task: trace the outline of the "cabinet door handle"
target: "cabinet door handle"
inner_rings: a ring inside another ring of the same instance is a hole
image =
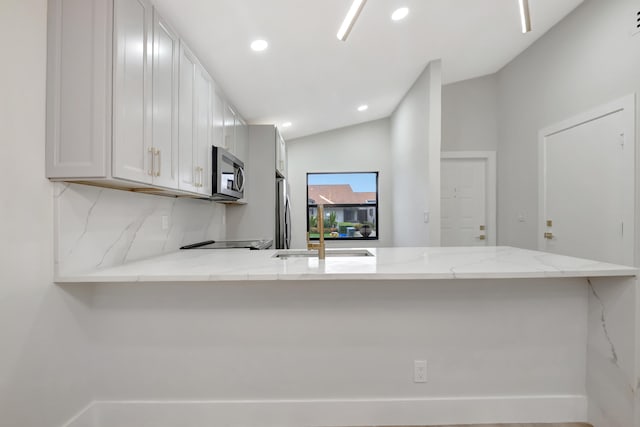
[[[194,181],[194,185],[196,188],[200,188],[204,186],[203,181],[203,168],[199,167],[196,167],[195,170]]]
[[[155,163],[154,165],[155,157],[155,151],[153,147],[149,147],[148,151],[151,155],[151,168],[148,172],[148,175],[153,176],[154,176],[154,169]]]
[[[157,149],[154,151],[158,158],[158,169],[156,173],[155,174],[156,177],[159,177],[161,174],[161,150]]]

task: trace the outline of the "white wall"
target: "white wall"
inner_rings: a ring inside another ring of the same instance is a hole
[[[385,247],[392,246],[392,199],[391,188],[394,175],[391,170],[390,153],[390,123],[388,118],[326,132],[294,140],[287,141],[288,155],[288,177],[290,186],[293,223],[292,234],[292,248],[306,248],[306,173],[311,172],[379,172],[379,222],[378,226],[380,235],[378,241],[365,241],[327,242],[327,246],[372,246]]]
[[[224,206],[193,200],[181,200],[73,185],[52,184],[45,177],[46,12],[47,0],[4,0],[0,10],[0,46],[6,59],[0,69],[0,135],[3,149],[0,158],[0,240],[2,244],[0,257],[0,426],[36,427],[61,425],[93,400],[96,388],[93,379],[96,366],[92,344],[93,337],[91,300],[94,288],[81,286],[60,287],[53,283],[55,246],[60,243],[63,248],[62,260],[73,269],[95,267],[96,259],[112,264],[172,249],[180,243],[223,233]],[[55,205],[64,208],[56,214],[61,233],[57,242],[54,236]],[[160,218],[164,214],[170,218],[170,230],[161,230]],[[99,254],[100,247],[110,249]]]
[[[45,152],[46,0],[3,0],[0,9],[0,50],[4,53],[0,71],[0,139],[3,145],[0,160],[0,308],[0,424],[4,426],[37,427],[59,425],[91,400],[89,377],[88,320],[87,303],[90,292],[84,288],[61,289],[53,284],[53,187],[44,177]]]
[[[498,106],[497,76],[494,74],[446,85],[442,89],[442,151],[496,151],[498,142],[498,124],[497,120]]]
[[[499,109],[498,176],[498,239],[500,244],[531,248],[537,248],[538,182],[538,130],[618,98],[640,90],[640,35],[631,38],[631,29],[640,8],[636,0],[586,0],[580,7],[498,73]],[[518,220],[519,214],[525,218],[524,223]]]
[[[455,424],[469,422],[550,422],[562,419],[578,421],[581,410],[574,408],[566,418],[551,409],[585,395],[587,320],[587,291],[584,279],[435,281],[285,282],[99,285],[92,299],[92,341],[96,354],[96,400],[199,401],[237,401],[235,411],[209,412],[205,419],[200,406],[191,405],[190,417],[209,420],[191,425],[297,426],[304,425],[340,425]],[[260,403],[283,409],[279,422],[246,415]],[[428,383],[413,383],[413,360],[428,360]],[[531,410],[533,401],[547,398],[552,404],[545,410]],[[139,420],[126,425],[172,425],[163,421],[153,424]],[[368,404],[368,411],[354,415],[359,402]],[[153,417],[155,406],[149,405],[142,418]],[[314,416],[319,406],[325,413]],[[322,423],[331,418],[336,424]]]
[[[427,135],[430,129],[425,122],[417,119],[410,124],[406,123],[401,126],[414,126],[415,133],[405,132],[407,128],[396,127],[396,140],[391,141],[390,118],[362,124],[288,141],[290,180],[294,210],[301,214],[294,215],[293,236],[294,247],[300,248],[304,246],[306,224],[304,214],[306,191],[305,181],[307,171],[385,170],[380,177],[380,189],[381,238],[379,242],[362,242],[357,245],[393,246],[395,241],[389,231],[395,225],[400,228],[393,234],[405,234],[404,240],[413,234],[413,229],[408,227],[406,206],[398,209],[399,223],[392,222],[391,187],[394,179],[407,175],[420,174],[426,170],[425,164],[414,158],[419,146],[408,146],[395,152],[399,172],[389,173],[392,148],[409,142],[404,138],[420,134]],[[497,78],[495,74],[447,85],[442,87],[442,150],[447,151],[473,150],[486,150],[495,151],[497,146]],[[417,90],[427,90],[424,86],[417,85],[412,88],[404,102],[398,109],[405,116],[395,116],[396,121],[405,119],[410,114],[422,114],[416,105],[408,106],[408,102],[420,101],[415,95]],[[349,150],[349,157],[331,155],[336,149],[342,151]],[[417,217],[420,229],[424,228],[422,210]],[[416,170],[407,170],[402,164],[408,164]],[[426,100],[433,98],[429,95],[421,107],[426,109]],[[353,242],[342,242],[342,245],[353,246]],[[418,144],[418,136],[410,144]],[[426,84],[426,79],[416,83]],[[422,177],[423,182],[427,182],[427,177]],[[433,99],[437,103],[437,92]],[[421,191],[426,187],[422,186],[417,191]],[[337,241],[328,245],[338,245]]]
[[[440,246],[440,162],[441,140],[441,93],[442,87],[441,64],[439,60],[430,63],[418,78],[391,116],[391,133],[392,147],[391,152],[393,176],[393,232],[394,246]],[[429,215],[429,223],[425,222],[425,212]]]

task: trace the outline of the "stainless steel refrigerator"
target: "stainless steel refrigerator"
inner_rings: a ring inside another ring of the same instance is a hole
[[[283,171],[278,171],[276,152],[280,138],[277,128],[272,125],[248,125],[249,139],[247,158],[243,160],[245,164],[245,197],[247,204],[227,205],[226,214],[226,231],[228,240],[243,240],[270,239],[274,241],[273,249],[286,249],[291,247],[291,209],[288,196],[289,190]]]

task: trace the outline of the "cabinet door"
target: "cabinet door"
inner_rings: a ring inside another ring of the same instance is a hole
[[[213,134],[212,145],[215,145],[217,147],[225,148],[224,133],[224,125],[225,121],[224,118],[224,114],[225,106],[224,99],[220,93],[216,90],[214,91],[213,108]]]
[[[179,189],[187,191],[197,192],[199,179],[201,175],[196,162],[197,138],[197,106],[195,94],[197,61],[194,55],[181,43],[180,52],[180,77],[179,102]]]
[[[236,116],[235,133],[235,155],[241,160],[246,163],[249,157],[249,132],[247,124],[238,116]]]
[[[152,142],[154,160],[152,169],[153,173],[153,184],[169,188],[178,188],[178,111],[179,57],[179,39],[162,18],[154,10],[154,37],[153,60],[153,138]]]
[[[213,83],[211,78],[202,66],[196,67],[196,84],[195,84],[197,104],[197,121],[196,136],[197,142],[195,154],[195,162],[199,173],[198,182],[198,193],[208,195],[212,195],[211,186],[211,141],[213,129],[212,123],[213,115],[212,107],[213,99]]]
[[[235,141],[236,137],[235,130],[235,125],[236,115],[234,110],[229,104],[225,103],[224,114],[224,147],[230,152],[235,155]]]
[[[145,0],[114,0],[114,77],[113,100],[113,177],[151,184],[151,145],[152,83],[151,79],[152,17],[152,6]]]
[[[113,3],[102,0],[85,0],[72,2],[65,0],[48,0],[47,71],[47,137],[46,141],[47,167],[47,178],[66,178],[105,177],[111,174],[110,158],[112,137],[111,103],[112,99],[112,60],[110,49],[113,29],[110,17]]]

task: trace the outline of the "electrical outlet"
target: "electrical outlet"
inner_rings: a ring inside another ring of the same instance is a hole
[[[169,228],[169,217],[165,215],[161,217],[161,226],[163,231],[167,231]]]
[[[633,18],[633,25],[631,34],[634,36],[640,34],[640,11],[636,11],[635,15]]]
[[[427,383],[427,360],[414,360],[414,383]]]

